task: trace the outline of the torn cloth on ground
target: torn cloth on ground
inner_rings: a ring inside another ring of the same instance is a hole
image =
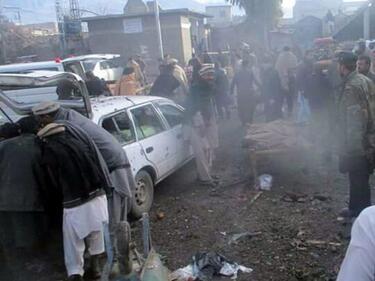
[[[187,281],[198,280],[205,281],[212,280],[213,276],[223,276],[232,277],[232,279],[236,279],[239,271],[247,273],[251,273],[253,270],[228,260],[228,259],[221,255],[216,253],[211,252],[209,253],[199,253],[194,256],[192,264],[191,264],[172,273],[170,280],[181,281]]]

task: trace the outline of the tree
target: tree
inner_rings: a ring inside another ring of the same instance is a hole
[[[243,8],[247,16],[249,21],[263,24],[266,23],[271,26],[275,24],[283,15],[282,10],[282,4],[283,0],[225,0],[228,2],[239,7]]]
[[[277,23],[279,19],[283,16],[282,8],[282,4],[283,0],[225,0],[228,2],[243,9],[246,13],[247,17],[247,22],[250,28],[252,28],[257,31],[261,31],[260,37],[263,38],[264,43],[267,48],[268,46],[268,34],[269,30],[273,28]]]

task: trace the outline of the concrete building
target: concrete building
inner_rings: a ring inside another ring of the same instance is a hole
[[[375,6],[363,5],[357,10],[355,14],[351,16],[347,22],[339,28],[336,31],[334,35],[334,39],[340,42],[351,41],[356,41],[360,39],[372,40],[375,36]]]
[[[140,0],[129,0],[125,6],[123,14],[110,15],[93,17],[83,19],[88,25],[90,50],[94,53],[118,53],[126,57],[136,54],[141,54],[147,59],[156,61],[159,57],[158,46],[158,41],[155,16],[151,2],[147,4]],[[206,31],[204,21],[206,15],[201,13],[193,12],[187,9],[161,10],[160,15],[164,53],[169,54],[176,58],[183,63],[189,60],[193,51],[193,47],[198,48],[203,47],[208,44],[205,38]]]
[[[293,12],[293,16],[297,22],[307,16],[313,16],[319,18],[323,18],[330,10],[334,15],[338,13],[343,4],[343,0],[296,0]]]
[[[227,26],[231,24],[233,19],[232,9],[232,5],[217,5],[213,6],[206,6],[206,14],[211,16],[212,17],[207,19],[207,23],[215,27],[222,27]]]

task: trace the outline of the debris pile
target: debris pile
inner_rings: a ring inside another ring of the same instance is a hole
[[[250,273],[254,270],[240,265],[229,260],[223,256],[219,254],[212,252],[208,253],[199,253],[195,255],[192,259],[192,263],[187,266],[183,268],[179,269],[171,274],[169,280],[172,281],[192,281],[196,280],[201,281],[206,281],[211,280],[215,276],[220,276],[231,277],[231,279],[237,279],[238,274],[239,272]]]
[[[292,122],[287,121],[283,120],[278,120],[268,123],[254,124],[248,127],[245,138],[243,143],[246,148],[250,148],[258,150],[273,150],[296,149],[303,149],[311,147],[311,144],[303,134],[303,128]]]

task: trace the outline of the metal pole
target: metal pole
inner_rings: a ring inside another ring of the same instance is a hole
[[[3,0],[0,0],[0,39],[1,55],[0,60],[2,63],[6,63],[7,59],[7,55],[6,44],[5,39],[6,41],[6,32],[4,26],[5,28],[3,9]]]
[[[156,24],[158,40],[159,53],[161,58],[164,58],[163,44],[162,37],[161,29],[160,18],[159,8],[158,1],[156,0],[154,0],[154,6],[155,14]]]
[[[371,32],[370,24],[371,20],[371,14],[370,16],[372,5],[372,3],[370,3],[366,9],[364,13],[364,39],[366,40],[370,40]]]

